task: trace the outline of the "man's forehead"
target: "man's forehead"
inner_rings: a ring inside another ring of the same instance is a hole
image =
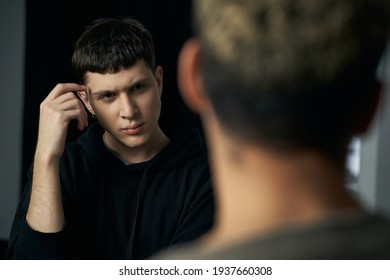
[[[125,90],[139,83],[144,83],[150,81],[154,77],[151,71],[133,71],[130,69],[126,69],[116,73],[108,74],[90,73],[89,77],[86,81],[85,85],[87,90],[87,93],[91,94],[105,92],[113,92],[118,91]]]

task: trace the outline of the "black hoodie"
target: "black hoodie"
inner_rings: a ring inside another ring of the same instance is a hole
[[[25,219],[31,191],[31,167],[28,183],[20,201],[11,230],[7,258],[20,259],[143,259],[168,246],[193,240],[211,227],[214,214],[214,205],[208,163],[202,140],[196,128],[173,140],[158,154],[150,160],[142,163],[126,165],[110,151],[106,148],[102,140],[103,130],[98,124],[94,124],[74,143],[68,143],[60,163],[60,172],[63,204],[66,222],[64,229],[57,233],[42,233],[32,230],[26,223]]]

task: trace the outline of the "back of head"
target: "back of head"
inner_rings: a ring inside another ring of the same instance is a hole
[[[361,110],[370,100],[375,83],[376,68],[386,44],[389,30],[389,8],[387,0],[225,0],[194,0],[194,27],[202,45],[202,63],[205,86],[213,105],[216,114],[226,131],[234,131],[234,137],[249,141],[269,143],[276,147],[285,149],[314,148],[333,156],[342,157],[351,135],[355,132]]]
[[[134,19],[128,18],[119,19],[115,18],[107,18],[94,21],[92,25],[88,26],[76,43],[75,50],[72,59],[72,64],[75,75],[80,83],[86,83],[84,82],[86,72],[94,72],[102,74],[107,73],[115,73],[119,71],[123,68],[128,68],[140,60],[144,60],[152,70],[155,66],[155,60],[154,47],[152,37],[148,30],[139,22]]]

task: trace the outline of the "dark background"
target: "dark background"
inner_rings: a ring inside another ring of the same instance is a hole
[[[32,162],[37,137],[39,113],[39,105],[58,82],[75,82],[71,68],[70,62],[75,42],[82,32],[85,25],[89,25],[95,18],[129,16],[141,21],[152,34],[155,44],[157,65],[162,65],[164,72],[164,84],[160,122],[162,129],[171,137],[192,126],[197,126],[202,134],[201,126],[198,117],[185,106],[179,94],[176,83],[177,57],[183,43],[191,35],[190,20],[190,7],[191,0],[55,0],[35,0],[26,2],[26,28],[24,102],[23,136],[22,183],[19,189],[23,190],[26,180],[26,173]],[[68,133],[68,141],[74,141],[80,134],[72,124]],[[0,256],[4,256],[7,241],[0,241]]]

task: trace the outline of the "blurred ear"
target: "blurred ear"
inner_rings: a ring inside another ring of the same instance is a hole
[[[88,110],[90,113],[94,115],[95,114],[93,109],[91,105],[86,91],[81,91],[76,93],[78,94],[78,95],[80,99],[81,99],[85,106]]]
[[[208,107],[209,103],[204,87],[201,70],[201,54],[200,45],[198,40],[194,38],[190,38],[190,39],[186,41],[181,50],[179,55],[178,62],[178,83],[179,89],[183,99],[189,108],[196,113],[202,113],[202,111]]]
[[[383,85],[381,82],[377,81],[376,85],[373,90],[372,94],[372,98],[368,104],[365,104],[367,109],[366,109],[365,113],[362,117],[361,124],[358,128],[357,134],[363,134],[367,132],[373,120],[379,106],[380,101],[382,96]]]

